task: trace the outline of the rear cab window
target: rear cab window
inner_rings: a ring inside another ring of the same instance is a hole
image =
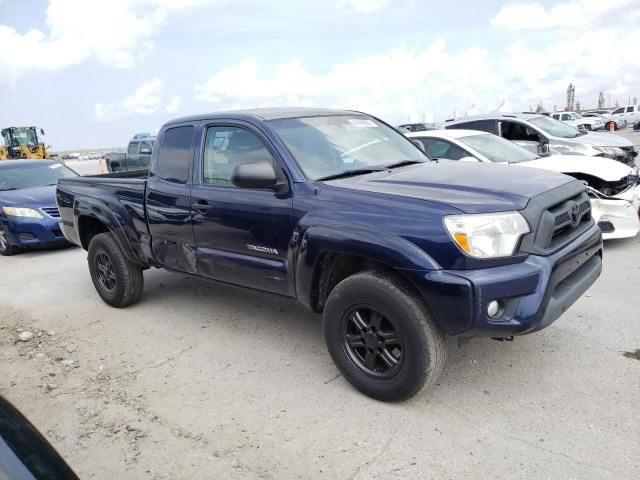
[[[183,184],[188,182],[194,130],[192,125],[169,128],[165,132],[162,139],[162,144],[159,151],[157,163],[157,174],[161,179],[170,182]]]
[[[139,142],[130,142],[128,146],[127,153],[128,154],[137,154],[138,152],[138,148]]]

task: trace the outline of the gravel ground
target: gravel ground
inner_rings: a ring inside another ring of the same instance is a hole
[[[83,478],[189,479],[193,478],[272,479],[517,478],[640,479],[640,333],[638,289],[640,282],[640,238],[606,243],[604,272],[598,283],[559,320],[543,332],[502,343],[486,339],[473,340],[460,348],[452,338],[448,343],[448,365],[437,387],[404,403],[384,404],[361,395],[339,376],[325,348],[319,316],[286,299],[156,270],[145,272],[145,294],[139,304],[123,310],[110,309],[98,299],[89,278],[85,252],[77,248],[32,252],[12,257],[0,257],[0,393],[20,408],[38,427]],[[623,132],[635,140],[640,144],[640,134]]]

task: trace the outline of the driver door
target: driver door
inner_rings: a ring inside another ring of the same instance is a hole
[[[515,143],[538,155],[539,153],[539,147],[545,139],[542,138],[538,132],[519,122],[509,121],[500,121],[500,134],[502,137]]]
[[[234,168],[241,163],[263,161],[270,161],[276,170],[281,169],[274,150],[265,138],[247,127],[227,124],[213,124],[206,127],[204,143],[199,162],[199,178],[195,178],[191,194],[194,213],[193,229],[197,248],[196,260],[199,273],[214,279],[281,294],[288,294],[288,250],[293,231],[292,222],[292,200],[290,189],[285,193],[278,193],[272,189],[240,188],[233,185],[231,178]]]

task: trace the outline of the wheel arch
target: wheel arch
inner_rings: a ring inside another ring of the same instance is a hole
[[[83,249],[88,250],[91,240],[97,235],[103,233],[111,233],[120,248],[129,261],[142,266],[143,264],[135,253],[130,242],[117,222],[113,219],[109,220],[108,218],[92,213],[80,213],[76,218],[77,232],[78,238]]]
[[[340,281],[356,273],[368,270],[383,270],[403,284],[418,296],[419,292],[408,276],[403,273],[403,269],[416,270],[435,270],[440,268],[435,261],[415,245],[402,238],[381,232],[374,232],[357,228],[348,228],[310,227],[303,236],[297,261],[295,281],[298,300],[316,312],[321,312],[330,293]]]

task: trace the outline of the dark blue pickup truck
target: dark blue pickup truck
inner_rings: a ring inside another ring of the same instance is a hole
[[[444,335],[506,338],[540,330],[555,320],[593,284],[602,270],[602,236],[591,218],[590,204],[584,184],[570,177],[541,170],[479,164],[454,164],[430,160],[418,146],[381,120],[358,112],[314,109],[262,109],[179,118],[164,125],[157,138],[147,178],[127,178],[127,173],[59,180],[57,199],[66,238],[88,250],[89,269],[97,292],[107,304],[120,308],[135,303],[143,292],[143,270],[155,266],[295,298],[316,312],[323,312],[324,333],[330,354],[346,378],[362,391],[375,398],[393,400],[406,398],[433,383],[441,372],[445,357]]]

